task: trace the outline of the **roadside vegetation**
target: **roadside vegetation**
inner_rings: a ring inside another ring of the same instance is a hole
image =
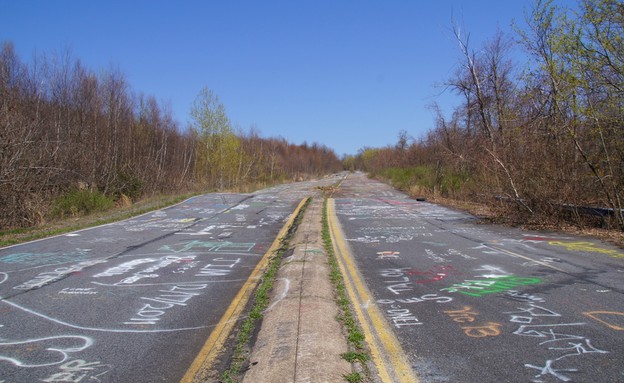
[[[125,205],[121,204],[116,204],[113,208],[102,211],[98,209],[91,210],[83,215],[54,219],[35,226],[10,229],[4,230],[0,230],[0,247],[8,246],[61,234],[126,219],[170,206],[180,202],[193,196],[195,194],[181,194],[177,195],[154,195],[150,197],[144,198],[135,203]]]
[[[448,199],[482,205],[496,217],[504,217],[513,223],[560,225],[572,224],[580,228],[599,227],[624,231],[624,36],[624,6],[618,0],[580,0],[576,7],[568,7],[557,2],[540,0],[525,14],[529,28],[508,34],[500,32],[482,46],[469,46],[469,35],[458,26],[454,27],[459,59],[456,72],[444,85],[463,100],[447,115],[435,104],[430,107],[436,116],[435,127],[424,136],[413,140],[405,130],[400,132],[395,146],[380,148],[364,148],[344,161],[346,168],[368,171],[371,176],[390,181],[395,186],[415,196],[441,200]],[[587,207],[605,208],[602,216],[597,215]]]
[[[155,195],[172,195],[213,191],[242,191],[288,181],[294,181],[342,170],[342,164],[332,150],[316,143],[295,145],[282,138],[263,138],[254,126],[244,131],[231,122],[223,105],[216,94],[207,88],[202,89],[190,107],[191,124],[182,127],[174,119],[168,105],[157,102],[155,98],[133,91],[123,74],[117,69],[93,72],[68,54],[40,53],[26,63],[17,55],[11,42],[0,43],[0,231],[32,227],[61,218],[72,218],[109,209],[114,206],[127,205]]]

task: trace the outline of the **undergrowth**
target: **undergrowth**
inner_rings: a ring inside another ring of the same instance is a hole
[[[95,191],[83,190],[73,190],[57,198],[54,202],[54,206],[52,210],[52,216],[58,218],[70,217],[104,211],[111,209],[114,205],[114,199],[96,190]]]
[[[386,179],[396,188],[403,191],[410,192],[416,191],[419,194],[452,195],[467,187],[471,184],[471,177],[467,172],[459,173],[451,169],[437,168],[430,166],[414,166],[410,167],[393,167],[380,170],[373,173],[373,175]]]

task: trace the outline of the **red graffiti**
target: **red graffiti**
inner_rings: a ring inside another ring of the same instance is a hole
[[[462,275],[450,265],[445,266],[435,266],[425,271],[414,269],[409,270],[406,274],[412,276],[423,276],[423,279],[419,279],[414,281],[414,283],[424,284],[425,283],[431,283],[439,281],[445,278],[450,275]]]

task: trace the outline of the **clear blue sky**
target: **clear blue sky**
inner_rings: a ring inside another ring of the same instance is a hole
[[[453,16],[470,33],[472,48],[478,48],[484,39],[490,39],[498,28],[510,32],[512,20],[524,25],[524,10],[532,8],[533,0],[482,0],[342,1],[336,0],[264,1],[140,1],[60,0],[56,1],[0,0],[0,41],[12,41],[23,61],[30,62],[35,52],[58,53],[67,49],[87,67],[96,72],[116,67],[125,75],[133,90],[154,96],[160,101],[170,104],[175,118],[182,128],[188,126],[190,105],[202,87],[207,86],[220,97],[233,123],[246,130],[254,123],[264,137],[281,136],[294,143],[317,142],[333,148],[338,155],[355,153],[362,147],[379,147],[395,143],[399,131],[403,129],[416,138],[434,126],[434,116],[426,106],[437,100],[448,112],[455,99],[438,86],[453,74],[460,55],[450,30]]]

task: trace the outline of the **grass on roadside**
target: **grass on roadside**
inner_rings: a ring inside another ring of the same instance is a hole
[[[200,193],[193,193],[181,195],[154,197],[137,203],[131,206],[117,209],[105,212],[101,212],[83,216],[76,218],[68,218],[51,222],[46,224],[34,227],[13,229],[0,231],[0,247],[8,246],[62,234],[127,219],[170,206],[181,202]]]
[[[87,190],[73,190],[57,198],[54,202],[52,212],[52,216],[57,218],[74,217],[78,215],[84,215],[96,212],[101,212],[110,210],[115,204],[115,200],[110,196],[108,196],[97,190],[93,191]]]
[[[249,314],[240,327],[233,353],[232,360],[228,370],[224,371],[221,375],[221,382],[226,383],[237,383],[241,377],[242,369],[249,356],[250,341],[256,328],[263,316],[263,312],[268,306],[270,302],[270,293],[274,284],[284,254],[289,248],[291,239],[302,219],[305,211],[312,199],[308,199],[301,209],[293,224],[289,230],[287,235],[281,241],[280,246],[272,257],[253,298],[252,307]]]
[[[347,338],[349,345],[352,350],[342,355],[343,359],[353,364],[357,363],[362,366],[363,371],[367,372],[366,363],[370,358],[365,347],[364,340],[364,336],[353,314],[347,294],[343,278],[334,252],[329,229],[327,210],[327,198],[325,198],[323,207],[322,218],[322,237],[330,268],[330,279],[335,289],[340,312],[337,319],[343,323],[347,331]],[[358,372],[354,372],[349,374],[344,375],[345,381],[355,383],[364,381],[363,373]]]
[[[28,227],[5,229],[0,228],[0,247],[5,247],[74,231],[127,219],[179,203],[189,198],[206,193],[217,192],[214,190],[204,190],[184,194],[166,195],[160,195],[144,198],[128,205],[113,207],[103,198],[95,193],[72,193],[68,196],[57,199],[51,209],[54,214],[47,218],[54,218],[46,223]],[[272,183],[252,183],[230,190],[223,190],[224,193],[249,193],[256,190],[280,184],[277,180]]]

